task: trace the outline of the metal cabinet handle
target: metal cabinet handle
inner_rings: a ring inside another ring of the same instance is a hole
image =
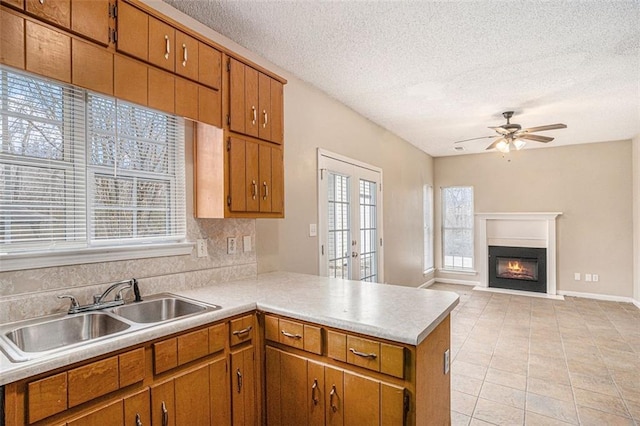
[[[318,382],[315,378],[312,387],[312,400],[314,404],[314,405],[318,405],[319,401],[319,400],[316,396],[316,392],[318,389]]]
[[[301,339],[303,336],[299,334],[295,334],[289,333],[284,330],[281,330],[281,332],[285,337],[297,339]]]
[[[143,426],[143,424],[139,413],[136,413],[135,422],[136,426]]]
[[[263,182],[264,193],[263,200],[266,200],[268,197],[268,186],[266,181]]]
[[[167,410],[165,402],[163,401],[161,405],[162,413],[162,426],[168,426],[169,422],[169,417],[168,410]]]
[[[188,60],[188,55],[186,43],[182,45],[183,51],[183,57],[182,66],[185,68]]]
[[[254,125],[256,124],[257,116],[257,111],[254,105],[251,107],[252,111],[252,125]]]
[[[257,195],[257,184],[255,180],[253,180],[252,183],[252,199],[255,200]]]
[[[373,353],[366,353],[358,351],[353,348],[349,348],[349,351],[353,353],[354,355],[359,356],[364,358],[368,358],[373,359],[377,358],[377,354]]]
[[[264,119],[263,124],[263,128],[267,128],[266,127],[268,123],[268,115],[266,110],[263,110],[263,115]]]
[[[169,59],[170,53],[170,43],[169,36],[167,35],[164,36],[165,40],[165,53],[164,55],[165,59]]]
[[[242,374],[240,370],[241,369],[237,369],[236,376],[237,374],[237,392],[240,393],[241,393],[242,387]]]
[[[232,334],[236,336],[248,333],[252,330],[252,326],[248,326],[247,328],[240,330],[233,331]]]
[[[39,2],[42,6],[43,4],[44,6],[45,0],[39,0]]]
[[[335,412],[338,410],[338,406],[334,403],[334,397],[338,398],[337,397],[337,393],[336,386],[334,383],[330,392],[330,406],[333,412]]]

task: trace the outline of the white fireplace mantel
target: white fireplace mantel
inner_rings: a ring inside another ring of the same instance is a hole
[[[478,250],[477,251],[480,261],[478,265],[481,287],[488,287],[488,245],[504,246],[537,247],[546,248],[547,280],[547,295],[556,295],[557,289],[556,276],[557,272],[556,259],[556,219],[562,212],[504,212],[500,213],[476,213]]]

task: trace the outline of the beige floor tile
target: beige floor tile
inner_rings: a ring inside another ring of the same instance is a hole
[[[485,382],[489,382],[506,386],[523,391],[527,390],[526,389],[527,377],[524,375],[509,372],[492,368],[488,368],[485,380]]]
[[[614,382],[610,377],[597,377],[589,376],[577,373],[571,373],[570,375],[572,386],[575,388],[583,389],[612,396],[618,396],[619,394]]]
[[[470,425],[471,426],[491,426],[495,425],[495,423],[491,423],[483,421],[483,420],[472,418]]]
[[[582,406],[578,406],[578,408],[580,419],[580,425],[585,426],[633,426],[634,422],[632,419],[601,411]]]
[[[556,361],[555,363],[544,364],[534,363],[529,365],[528,373],[528,377],[536,378],[550,382],[566,385],[570,385],[569,373],[564,364]]]
[[[459,374],[451,374],[451,389],[460,392],[475,396],[479,396],[483,381],[475,378],[470,377]]]
[[[520,390],[498,384],[496,384],[485,381],[483,385],[479,396],[482,398],[509,405],[520,409],[524,409],[525,401],[525,392]]]
[[[626,400],[625,403],[629,412],[634,419],[640,424],[640,403],[634,402],[635,401]]]
[[[493,401],[479,398],[472,417],[498,425],[522,425],[524,422],[524,410],[520,409]]]
[[[463,414],[470,416],[472,415],[477,401],[477,397],[464,393],[451,390],[451,410]]]
[[[564,401],[572,402],[574,398],[571,386],[540,379],[529,377],[527,383],[527,391],[536,394]]]
[[[527,374],[528,366],[528,359],[523,357],[524,358],[513,358],[506,356],[498,355],[494,355],[491,362],[490,367],[491,368],[507,371],[518,374]]]
[[[487,370],[487,367],[459,360],[455,360],[452,364],[451,370],[455,374],[460,374],[469,377],[475,378],[483,381]]]
[[[471,417],[454,411],[452,411],[451,414],[451,426],[468,426],[471,420]]]
[[[616,396],[606,395],[578,388],[574,388],[574,392],[576,404],[582,406],[592,408],[597,410],[609,412],[614,414],[628,417],[630,415],[628,412],[622,399]]]
[[[456,356],[455,360],[457,360],[480,365],[487,367],[490,365],[492,354],[483,352],[476,352],[467,348],[466,346],[463,346]]]
[[[526,410],[567,422],[576,424],[578,420],[573,401],[564,401],[532,393],[527,393],[526,400]]]
[[[567,363],[568,368],[571,373],[576,373],[596,377],[602,377],[606,378],[610,375],[605,363],[600,361],[585,362],[581,362],[570,360],[568,360]]]
[[[567,426],[572,424],[560,420],[548,417],[529,411],[525,411],[525,426]]]

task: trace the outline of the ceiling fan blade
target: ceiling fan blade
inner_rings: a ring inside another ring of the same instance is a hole
[[[528,134],[523,134],[517,137],[520,139],[525,139],[534,141],[538,142],[542,142],[545,143],[553,141],[554,139],[553,137],[549,137],[545,136],[530,134],[526,133]]]
[[[502,141],[505,141],[505,139],[501,137],[493,141],[485,150],[489,150],[494,149],[497,145],[499,143]]]
[[[557,123],[559,124],[556,124],[541,126],[534,127],[523,129],[524,132],[531,133],[551,130],[568,128],[565,124]]]
[[[493,135],[491,136],[487,136],[474,138],[463,140],[458,141],[454,142],[454,144],[471,141],[481,139],[491,138],[495,138],[497,136]]]
[[[510,131],[500,126],[495,126],[497,127],[487,127],[489,128],[496,131],[498,133],[504,135],[506,135],[510,133]]]

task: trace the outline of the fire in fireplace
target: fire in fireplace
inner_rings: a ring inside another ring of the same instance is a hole
[[[489,246],[489,287],[493,287],[518,290],[540,292],[546,292],[546,248],[540,248]]]

